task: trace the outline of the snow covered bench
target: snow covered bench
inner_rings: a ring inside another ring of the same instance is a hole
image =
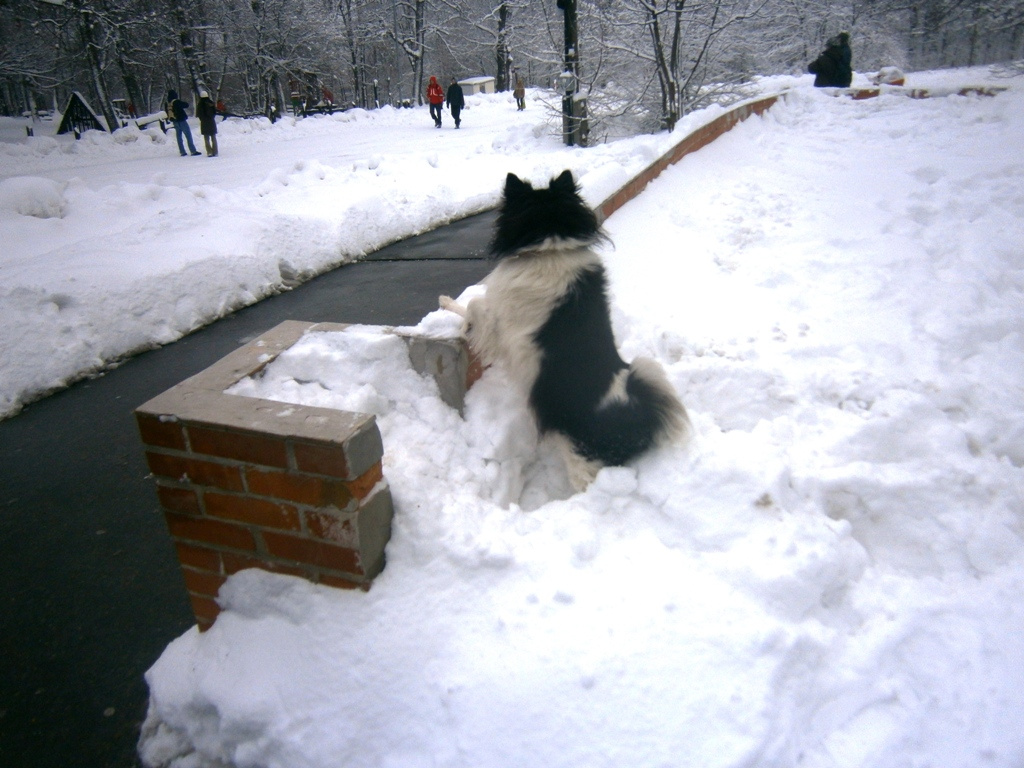
[[[136,416],[160,503],[179,559],[197,623],[205,630],[219,614],[216,593],[230,574],[252,567],[305,577],[311,581],[336,587],[367,589],[383,567],[393,510],[389,486],[382,472],[383,443],[373,415],[283,403],[225,393],[228,388],[259,371],[309,331],[342,331],[348,326],[286,321],[203,371],[137,408]],[[464,394],[475,372],[462,340],[408,337],[409,360],[418,372],[433,375],[443,400],[461,411]]]

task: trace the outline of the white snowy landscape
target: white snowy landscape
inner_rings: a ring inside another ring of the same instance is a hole
[[[1024,83],[993,68],[909,74],[907,86],[997,85],[1008,89],[994,97],[946,95],[917,101],[895,92],[860,102],[812,89],[809,77],[764,79],[761,92],[790,89],[777,105],[672,167],[604,225],[615,247],[606,247],[616,334],[625,359],[644,354],[660,361],[690,412],[691,442],[653,452],[628,467],[605,469],[584,493],[572,495],[556,454],[538,440],[523,401],[499,369],[490,369],[469,393],[464,418],[440,401],[434,383],[411,372],[401,343],[372,329],[310,335],[237,392],[377,414],[396,511],[386,568],[367,593],[340,591],[254,570],[235,575],[220,592],[223,611],[210,631],[191,630],[171,643],[147,675],[152,699],[139,750],[149,768],[421,768],[592,767],[1019,768],[1024,764]],[[13,415],[25,402],[132,351],[168,342],[226,312],[406,235],[493,205],[509,170],[539,184],[570,167],[594,204],[719,109],[689,115],[674,134],[634,138],[587,149],[565,148],[533,93],[527,111],[518,113],[510,96],[471,97],[461,130],[434,129],[424,109],[220,124],[221,157],[179,158],[172,140],[152,132],[25,140],[23,126],[6,120],[0,152],[0,414]],[[423,319],[422,330],[454,329],[458,318],[440,310]]]

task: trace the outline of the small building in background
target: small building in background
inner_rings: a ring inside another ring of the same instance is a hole
[[[467,96],[479,93],[495,93],[495,78],[491,76],[479,76],[460,80],[457,82],[463,89],[463,93]]]

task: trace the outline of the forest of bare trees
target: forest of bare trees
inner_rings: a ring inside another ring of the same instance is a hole
[[[190,94],[203,85],[237,114],[270,114],[286,111],[295,95],[318,99],[326,88],[338,104],[362,107],[422,103],[425,79],[491,75],[499,90],[511,89],[516,73],[532,85],[551,86],[564,66],[563,10],[557,0],[0,0],[0,113],[9,115],[62,107],[71,91],[80,91],[109,124],[116,124],[113,102],[118,98],[142,114],[160,109],[168,87]],[[829,36],[845,29],[852,34],[855,70],[870,71],[887,64],[914,69],[1007,62],[1024,57],[1024,0],[572,0],[578,23],[577,57],[580,90],[588,95],[595,123],[638,132],[670,127],[687,111],[729,92],[753,75],[802,72]]]

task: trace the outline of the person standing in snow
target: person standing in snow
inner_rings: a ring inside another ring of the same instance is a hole
[[[195,112],[200,122],[200,129],[204,139],[206,153],[208,157],[215,157],[218,151],[216,135],[217,131],[215,120],[217,108],[206,89],[201,89]]]
[[[446,97],[447,105],[450,109],[452,116],[454,120],[456,129],[460,127],[461,121],[460,114],[465,105],[464,94],[462,89],[454,77],[453,77],[447,91]]]
[[[434,119],[436,128],[440,128],[442,124],[441,120],[443,101],[444,103],[444,92],[437,80],[435,76],[431,76],[429,82],[427,89],[427,97],[429,105],[430,115]]]
[[[849,87],[852,82],[852,50],[849,43],[850,38],[849,33],[842,31],[837,37],[841,63],[839,74],[839,78],[843,83],[842,87]]]
[[[193,157],[200,154],[195,148],[190,128],[188,124],[186,110],[189,106],[187,102],[181,100],[175,90],[169,89],[167,95],[165,110],[174,127],[178,147],[181,156],[187,156],[183,142],[183,136]]]
[[[827,41],[825,50],[808,67],[808,71],[816,75],[814,83],[815,87],[849,87],[852,81],[852,52],[849,43],[849,34],[844,31]]]
[[[518,111],[522,111],[525,110],[525,84],[521,75],[517,75],[513,94],[517,104]]]

